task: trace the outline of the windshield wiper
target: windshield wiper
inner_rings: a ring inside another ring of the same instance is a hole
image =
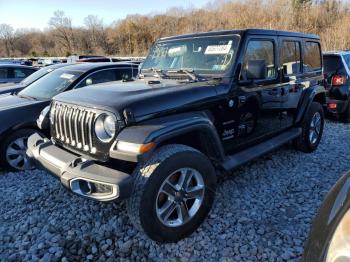
[[[155,68],[151,67],[153,68],[142,69],[149,72],[153,72],[155,76],[159,78],[166,77],[167,77],[167,74],[161,69]]]
[[[18,92],[17,96],[19,97],[28,99],[33,100],[39,100],[36,98],[31,96],[20,94]]]
[[[200,76],[197,74],[196,74],[194,70],[190,68],[179,68],[181,69],[173,70],[168,70],[167,73],[172,73],[185,74],[190,77],[191,80],[194,81],[199,81]]]

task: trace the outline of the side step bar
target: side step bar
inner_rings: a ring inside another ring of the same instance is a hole
[[[265,154],[285,144],[301,135],[303,129],[299,128],[293,128],[273,138],[262,143],[242,151],[236,154],[232,155],[226,157],[222,164],[223,170],[229,171],[256,158]]]

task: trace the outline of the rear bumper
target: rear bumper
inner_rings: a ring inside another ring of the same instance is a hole
[[[58,178],[67,189],[79,195],[100,201],[109,201],[117,199],[124,199],[129,197],[131,193],[133,181],[132,177],[128,174],[100,165],[91,160],[86,160],[56,146],[49,140],[36,133],[28,138],[28,149],[27,153],[37,166],[45,169]]]
[[[327,108],[327,112],[331,113],[332,114],[341,114],[345,113],[347,109],[349,104],[348,100],[340,100],[332,99],[328,98],[327,101],[327,105],[326,103]]]

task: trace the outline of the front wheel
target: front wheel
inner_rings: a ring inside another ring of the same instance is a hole
[[[304,152],[308,153],[312,152],[316,150],[319,144],[322,137],[324,126],[324,112],[322,107],[320,103],[316,102],[312,102],[312,103],[301,124],[302,133],[299,137],[294,140],[294,144],[297,149]]]
[[[211,208],[214,199],[216,186],[216,176],[215,171],[211,163],[207,157],[198,151],[190,147],[182,145],[166,145],[157,150],[147,162],[139,165],[134,172],[134,185],[132,196],[127,203],[127,208],[130,219],[138,229],[144,232],[152,239],[159,242],[175,242],[189,235],[198,228],[207,215]]]
[[[27,143],[28,137],[37,131],[31,129],[23,129],[16,131],[11,134],[6,138],[5,138],[3,142],[0,146],[0,164],[5,170],[18,171],[28,170],[33,168],[26,153],[27,147]]]

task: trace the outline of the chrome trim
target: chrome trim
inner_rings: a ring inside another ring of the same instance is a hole
[[[54,120],[52,124],[53,131],[55,131],[57,140],[73,147],[80,150],[94,154],[97,152],[96,146],[93,144],[97,141],[94,140],[94,125],[96,118],[100,115],[100,111],[96,112],[92,109],[73,105],[57,101],[54,101],[52,105],[53,115]]]
[[[75,111],[74,127],[75,131],[76,141],[76,145],[77,147],[79,143],[78,128],[78,119],[80,110],[77,108]]]
[[[86,112],[87,111],[83,110],[81,116],[80,124],[81,130],[82,142],[82,146],[81,146],[84,150],[85,142],[85,120],[84,122],[85,118]]]

